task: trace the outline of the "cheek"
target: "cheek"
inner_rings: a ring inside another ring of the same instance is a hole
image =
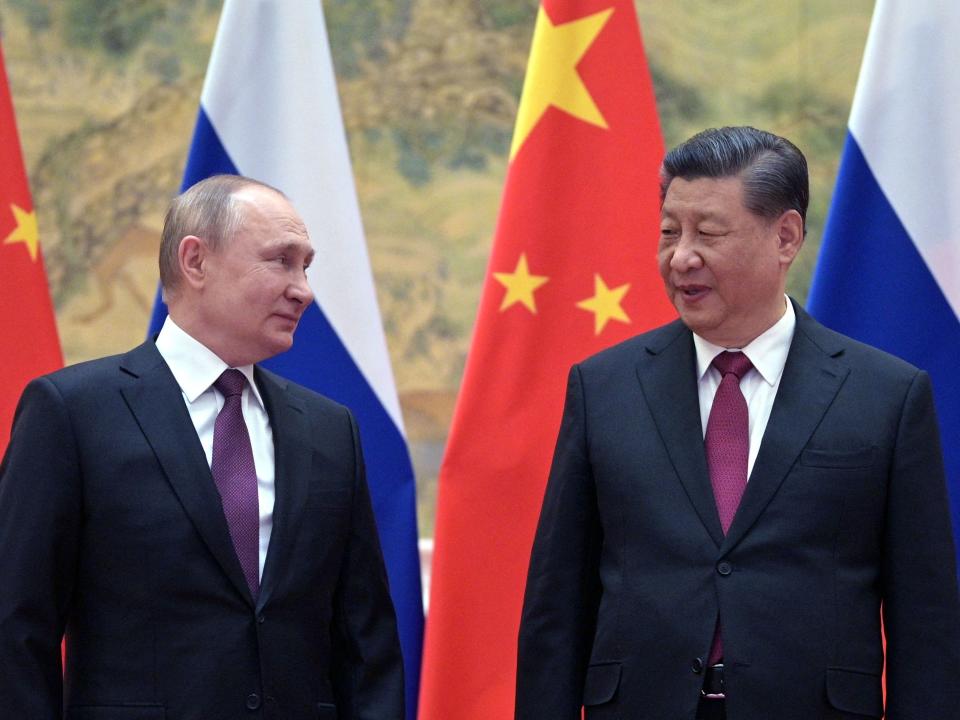
[[[279,293],[273,290],[278,284],[275,278],[268,273],[260,273],[247,279],[242,290],[245,299],[250,303],[259,305],[263,305],[273,300]]]
[[[775,275],[771,273],[766,263],[754,259],[754,263],[743,263],[731,268],[727,274],[724,292],[725,297],[732,303],[741,306],[750,308],[763,301],[776,284]]]
[[[659,250],[657,256],[658,268],[661,276],[666,282],[670,272],[670,265],[673,255],[673,250]]]

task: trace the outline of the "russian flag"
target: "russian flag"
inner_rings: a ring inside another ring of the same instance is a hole
[[[876,6],[853,105],[835,191],[808,302],[811,313],[832,328],[901,357],[931,374],[941,428],[955,535],[960,549],[960,78],[954,74],[960,66],[960,3],[937,0],[879,0]]]
[[[423,617],[413,475],[360,217],[323,14],[319,0],[226,0],[212,51],[182,188],[216,173],[244,174],[277,187],[287,194],[304,219],[317,255],[307,274],[317,302],[303,315],[292,350],[263,364],[271,370],[349,406],[359,423],[371,493],[398,620],[405,665],[407,717],[415,717],[422,643]],[[158,297],[149,330],[158,333],[167,310]]]

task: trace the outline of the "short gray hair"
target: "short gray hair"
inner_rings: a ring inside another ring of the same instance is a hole
[[[804,222],[810,198],[807,162],[802,152],[787,139],[765,131],[743,126],[704,130],[668,152],[663,161],[660,172],[660,197],[662,205],[672,179],[721,178],[742,175],[745,207],[759,217],[774,218],[791,209],[797,210]]]
[[[200,181],[173,199],[166,213],[161,238],[159,257],[160,282],[165,293],[176,289],[181,279],[178,257],[179,243],[186,235],[194,235],[203,239],[212,250],[216,251],[241,229],[245,217],[240,204],[235,199],[235,194],[248,187],[262,187],[286,197],[280,190],[260,181],[238,175],[218,174]]]

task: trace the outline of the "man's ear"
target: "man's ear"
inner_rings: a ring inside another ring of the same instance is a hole
[[[780,260],[783,265],[788,266],[792,263],[801,248],[804,241],[804,228],[803,220],[796,210],[791,209],[784,212],[777,221]]]
[[[178,249],[178,264],[183,282],[194,289],[200,289],[204,284],[206,272],[206,260],[209,253],[209,249],[204,241],[195,235],[188,235],[181,239]]]

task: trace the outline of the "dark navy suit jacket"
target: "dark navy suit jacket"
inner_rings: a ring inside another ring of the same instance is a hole
[[[881,685],[884,657],[880,626],[882,605],[887,638],[887,717],[893,720],[943,720],[960,717],[960,604],[938,431],[928,375],[899,360],[826,329],[797,306],[797,326],[772,413],[743,499],[727,536],[722,533],[707,471],[696,384],[695,351],[690,331],[678,321],[602,352],[571,369],[564,415],[533,550],[520,628],[516,718],[520,720],[576,720],[585,705],[587,720],[694,720],[718,613],[722,618],[729,720],[817,720],[823,718],[879,718],[883,712]]]
[[[0,472],[0,718],[31,720],[234,720],[251,717],[303,720],[358,718],[392,720],[403,717],[402,667],[395,621],[366,484],[357,428],[347,409],[257,367],[256,379],[271,422],[275,448],[276,500],[272,533],[259,596],[254,601],[244,580],[204,453],[175,380],[151,340],[127,354],[76,365],[33,381],[24,392]],[[61,682],[60,643],[66,633],[66,668]]]

